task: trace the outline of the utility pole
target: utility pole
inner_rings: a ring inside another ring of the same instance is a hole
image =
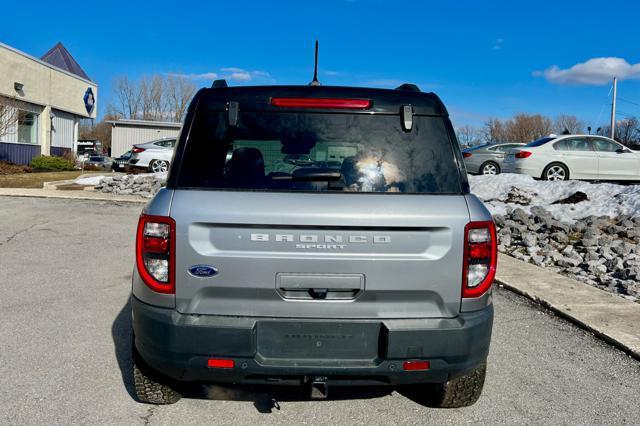
[[[615,76],[613,79],[613,91],[612,102],[611,117],[610,134],[610,138],[614,140],[615,132],[615,126],[616,120],[615,122],[616,108],[617,86],[617,79]]]

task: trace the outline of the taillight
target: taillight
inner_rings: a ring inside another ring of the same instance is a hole
[[[322,98],[272,98],[270,103],[274,106],[296,108],[339,109],[368,109],[371,105],[371,100],[366,99]]]
[[[465,236],[464,259],[462,286],[462,298],[475,298],[481,296],[490,289],[495,275],[497,263],[497,239],[495,226],[493,221],[484,221],[480,222],[470,222],[465,227]]]
[[[467,158],[472,156],[472,154],[468,152],[463,152],[462,154],[464,158]]]
[[[531,152],[527,151],[519,151],[515,153],[515,158],[521,158],[521,159],[530,157],[532,154]]]
[[[155,292],[169,294],[175,294],[175,222],[171,217],[147,215],[140,215],[137,231],[136,248],[136,262],[138,271],[144,283]]]
[[[139,153],[145,151],[145,149],[144,148],[134,147],[132,149],[132,153]]]

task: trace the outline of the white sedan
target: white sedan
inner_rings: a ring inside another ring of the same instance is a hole
[[[133,145],[131,158],[129,159],[128,166],[134,168],[139,168],[150,171],[155,173],[168,171],[169,165],[171,161],[176,143],[176,138],[165,138],[141,144]]]
[[[534,141],[507,154],[503,164],[503,172],[523,174],[547,180],[567,180],[571,178],[575,179],[596,180],[640,180],[640,152],[633,151],[613,140],[601,136],[579,135],[569,135],[555,136],[554,135]]]

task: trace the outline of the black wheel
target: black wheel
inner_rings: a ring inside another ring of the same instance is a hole
[[[424,388],[421,393],[420,402],[429,407],[436,408],[457,408],[471,406],[478,400],[482,392],[486,374],[486,360],[475,369],[467,374],[453,379],[443,384],[429,385],[422,385]]]
[[[482,164],[479,171],[481,175],[495,175],[500,174],[500,168],[498,164],[494,162],[490,161],[489,161]]]
[[[168,380],[164,378],[158,373],[152,370],[140,356],[135,348],[135,343],[133,349],[133,379],[136,396],[140,402],[152,404],[172,404],[178,402],[181,398],[181,394],[168,384]]]
[[[542,179],[552,181],[564,181],[569,179],[569,172],[568,168],[564,165],[560,163],[552,163],[545,167],[542,175]]]
[[[152,160],[149,166],[150,170],[155,173],[166,172],[167,172],[169,165],[170,164],[166,161],[162,160]]]

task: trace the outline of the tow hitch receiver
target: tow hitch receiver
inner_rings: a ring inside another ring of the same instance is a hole
[[[327,377],[321,376],[313,376],[310,381],[310,397],[313,399],[326,399],[328,395],[328,388]]]

